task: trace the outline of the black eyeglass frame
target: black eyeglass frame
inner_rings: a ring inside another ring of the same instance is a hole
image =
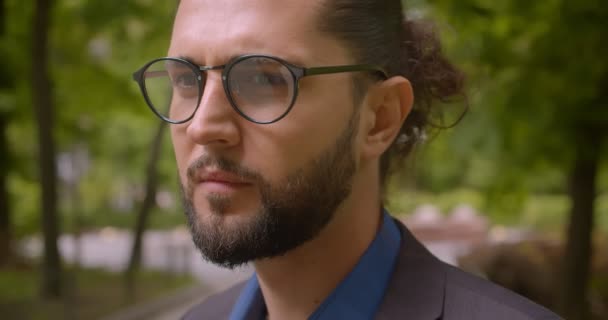
[[[216,70],[222,70],[222,82],[225,93],[233,109],[240,115],[249,121],[258,124],[269,124],[274,123],[282,119],[290,112],[294,105],[299,92],[299,80],[304,77],[309,76],[353,72],[373,72],[379,75],[383,79],[388,79],[388,75],[384,69],[378,66],[367,64],[344,65],[332,66],[310,67],[311,68],[297,66],[280,58],[268,55],[252,54],[248,54],[235,57],[225,64],[217,66],[203,66],[197,65],[185,59],[173,57],[166,57],[154,59],[132,74],[133,80],[137,82],[144,97],[150,109],[162,120],[172,124],[181,124],[191,120],[198,109],[203,96],[204,88],[202,88],[202,77],[201,72]],[[275,119],[268,121],[258,121],[250,117],[240,110],[233,98],[228,85],[228,76],[232,68],[240,62],[252,58],[264,58],[273,60],[285,65],[292,75],[294,86],[294,90],[291,101],[285,111]],[[148,95],[145,83],[144,75],[146,71],[150,66],[160,61],[174,61],[186,64],[197,75],[198,96],[196,105],[191,115],[185,119],[176,121],[166,117],[156,110]]]

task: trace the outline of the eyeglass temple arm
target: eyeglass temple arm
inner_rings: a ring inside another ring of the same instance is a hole
[[[338,73],[349,72],[354,72],[369,71],[377,73],[386,79],[388,78],[387,73],[381,68],[377,66],[373,65],[363,64],[358,65],[336,66],[305,68],[303,70],[303,76],[308,76],[317,75]]]
[[[145,77],[148,78],[162,77],[168,75],[167,71],[163,71],[161,70],[159,71],[146,71],[145,73]],[[143,74],[143,70],[139,70],[135,72],[132,75],[133,80],[138,81],[142,78]]]
[[[224,69],[226,67],[225,63],[224,65],[214,66],[197,66],[199,71],[219,70]]]

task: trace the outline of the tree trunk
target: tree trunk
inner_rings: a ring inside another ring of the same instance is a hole
[[[160,121],[152,141],[146,171],[145,196],[138,213],[135,227],[133,233],[133,242],[129,262],[125,274],[127,292],[132,298],[134,293],[135,277],[141,262],[141,254],[143,246],[143,235],[146,228],[148,219],[151,211],[155,204],[158,183],[157,170],[158,162],[162,146],[163,136],[166,125],[165,121]]]
[[[570,320],[584,320],[589,319],[588,286],[590,274],[590,265],[592,258],[592,240],[594,209],[594,204],[596,196],[596,184],[600,154],[601,132],[582,129],[580,138],[577,142],[575,160],[569,176],[569,195],[571,203],[570,220],[567,229],[567,241],[563,264],[563,285],[561,299],[561,310],[564,317]]]
[[[44,298],[60,298],[62,293],[62,269],[57,243],[59,227],[57,204],[55,149],[53,134],[54,119],[51,88],[48,63],[48,34],[52,4],[52,0],[36,0],[36,4],[33,24],[32,47],[32,95],[38,135],[38,143],[40,179],[42,190],[41,217],[44,245],[44,254],[42,264],[42,270],[41,293]]]
[[[12,259],[12,232],[10,210],[10,201],[8,189],[8,172],[11,160],[7,133],[8,120],[9,114],[6,112],[0,112],[0,153],[3,157],[0,157],[0,267],[8,265]],[[5,38],[5,23],[6,19],[5,0],[0,0],[0,38]],[[4,80],[0,85],[3,88],[12,87],[12,79],[4,83]],[[9,76],[3,76],[2,79],[7,78],[12,78]],[[3,70],[2,72],[7,72]]]
[[[9,153],[6,132],[8,121],[6,113],[0,113],[0,154],[4,155],[0,159],[0,267],[7,266],[12,261],[12,239],[9,198],[7,178],[8,180],[8,169],[10,160],[7,156]]]

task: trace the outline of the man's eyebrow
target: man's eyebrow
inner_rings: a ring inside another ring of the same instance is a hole
[[[269,53],[244,52],[244,53],[236,54],[229,56],[225,60],[225,64],[232,60],[236,58],[244,55],[257,54],[263,55],[274,56],[284,59],[290,63],[303,67],[307,65],[303,62],[304,60],[295,55],[286,55],[288,54],[281,55],[277,55]],[[203,63],[200,63],[190,56],[186,55],[179,55],[175,58],[185,60],[197,66],[207,66]]]
[[[180,55],[176,57],[179,59],[186,60],[186,61],[196,64],[194,61],[194,59],[192,57],[184,55]]]
[[[189,62],[195,65],[200,66],[206,66],[206,64],[202,63],[201,63],[192,57],[191,56],[183,55],[178,55],[177,58],[188,61]],[[236,54],[231,56],[230,56],[225,60],[226,62],[225,63],[232,60],[237,57],[244,55],[246,54]]]

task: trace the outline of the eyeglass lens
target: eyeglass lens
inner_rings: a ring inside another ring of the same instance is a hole
[[[233,106],[245,116],[257,122],[272,122],[285,114],[292,104],[296,90],[294,77],[289,68],[279,61],[271,58],[254,56],[245,58],[227,66],[225,87]],[[152,64],[145,70],[143,78],[149,103],[160,115],[169,120],[178,122],[186,120],[192,116],[197,107],[198,100],[204,89],[207,71],[197,71],[192,66],[185,62],[167,59],[158,61]],[[199,72],[201,76],[200,86],[198,81]]]

